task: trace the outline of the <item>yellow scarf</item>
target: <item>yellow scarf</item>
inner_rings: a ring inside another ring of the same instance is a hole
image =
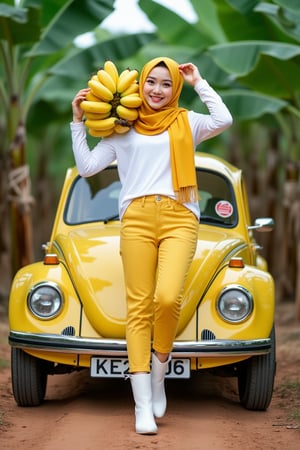
[[[173,187],[177,200],[181,203],[198,200],[198,194],[194,160],[194,150],[192,134],[188,120],[188,110],[178,107],[178,103],[184,81],[182,76],[179,71],[178,63],[171,59],[166,57],[158,57],[148,62],[142,69],[139,82],[140,86],[140,96],[144,100],[139,110],[139,116],[134,125],[135,130],[140,134],[151,135],[156,135],[168,130],[170,141],[170,155]],[[143,93],[143,87],[148,76],[152,69],[161,62],[164,62],[170,73],[172,81],[172,97],[170,103],[159,110],[152,109],[145,100]]]

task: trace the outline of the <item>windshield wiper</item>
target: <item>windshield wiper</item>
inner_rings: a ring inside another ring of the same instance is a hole
[[[103,220],[104,224],[106,224],[110,221],[114,220],[118,220],[119,219],[119,215],[118,213],[110,216],[108,216],[104,219]]]

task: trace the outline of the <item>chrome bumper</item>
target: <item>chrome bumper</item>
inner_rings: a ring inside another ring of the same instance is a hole
[[[56,352],[81,355],[85,354],[111,356],[127,356],[127,352],[126,341],[122,339],[107,339],[85,338],[53,334],[28,333],[15,331],[10,331],[8,340],[11,346],[30,350],[40,350],[44,352]],[[266,354],[270,352],[271,344],[270,338],[261,338],[263,339],[243,340],[221,340],[183,341],[175,341],[172,352],[172,356],[176,358],[187,357],[207,357],[248,356]]]

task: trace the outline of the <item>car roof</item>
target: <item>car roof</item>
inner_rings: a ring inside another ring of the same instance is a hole
[[[195,152],[195,161],[196,167],[203,169],[209,170],[213,170],[228,177],[233,183],[240,179],[242,175],[242,170],[238,168],[224,159],[215,155],[202,152]]]

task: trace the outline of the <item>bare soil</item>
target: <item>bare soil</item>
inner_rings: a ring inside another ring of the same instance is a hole
[[[46,400],[42,406],[31,408],[21,408],[16,405],[12,393],[9,363],[10,351],[7,341],[8,327],[6,317],[2,315],[0,330],[0,359],[3,363],[0,367],[0,448],[4,450],[20,449],[25,450],[58,450],[92,450],[96,449],[111,450],[157,449],[188,450],[210,449],[217,450],[246,450],[300,449],[300,323],[295,321],[294,304],[283,302],[277,306],[276,321],[277,345],[277,373],[273,399],[267,412],[248,411],[240,406],[235,381],[231,379],[213,377],[203,374],[186,381],[168,380],[166,384],[168,400],[168,410],[166,416],[158,421],[159,431],[157,435],[149,436],[137,435],[134,430],[134,408],[129,382],[121,380],[91,380],[87,372],[74,373],[70,375],[57,375],[49,377]]]

